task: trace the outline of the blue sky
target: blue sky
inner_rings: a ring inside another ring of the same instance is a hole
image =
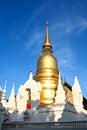
[[[78,79],[80,83],[83,95],[87,98],[87,64],[87,53],[86,55],[87,49],[87,0],[31,0],[33,1],[27,0],[0,0],[0,83],[3,89],[6,77],[8,77],[7,88],[7,97],[9,97],[13,82],[14,78],[15,80],[15,93],[17,94],[18,89],[20,85],[25,83],[29,76],[29,73],[32,67],[33,75],[34,75],[36,70],[37,60],[41,53],[42,46],[44,42],[45,34],[45,24],[47,20],[49,23],[49,30],[50,40],[52,44],[54,53],[58,61],[58,66],[62,76],[63,80],[65,76],[66,81],[72,85],[73,85],[74,81],[74,79],[75,73],[78,77]]]

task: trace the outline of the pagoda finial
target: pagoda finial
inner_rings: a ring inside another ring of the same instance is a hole
[[[48,33],[48,22],[46,22],[46,32],[45,41],[43,47],[48,46],[50,46],[52,48],[50,41],[50,39]]]

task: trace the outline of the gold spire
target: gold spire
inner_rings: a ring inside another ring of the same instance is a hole
[[[45,41],[43,47],[44,48],[46,46],[50,46],[52,48],[50,41],[50,39],[48,33],[48,22],[46,22],[46,32]]]
[[[40,104],[50,104],[45,106],[47,107],[51,107],[53,104],[55,99],[56,91],[58,84],[58,78],[59,72],[56,58],[52,55],[52,45],[51,45],[48,33],[48,21],[46,24],[46,33],[45,40],[42,50],[42,54],[38,59],[37,66],[37,70],[35,75],[34,78],[38,83],[38,81],[40,82],[42,86],[42,90],[40,96]]]

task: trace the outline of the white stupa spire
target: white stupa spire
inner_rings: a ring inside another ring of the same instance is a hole
[[[75,81],[74,79],[73,89],[75,86],[75,91],[77,92],[78,92],[82,93],[81,89],[77,76],[75,74]],[[79,91],[77,91],[77,90],[78,90]]]
[[[81,110],[83,107],[83,98],[81,89],[77,76],[75,76],[74,85],[73,83],[72,89],[73,99],[73,103],[74,105],[77,110]]]
[[[15,111],[16,107],[15,95],[14,88],[14,81],[13,83],[11,93],[9,99],[7,106],[8,106],[8,109],[10,113],[13,112],[14,109]]]
[[[65,92],[62,86],[62,84],[60,72],[59,73],[59,80],[58,87],[56,92],[55,103],[64,103],[66,99]]]
[[[7,80],[6,78],[4,87],[3,91],[5,95],[6,94],[6,90]]]
[[[10,98],[14,98],[15,97],[14,86],[14,81],[13,84],[11,92]]]
[[[60,72],[59,71],[59,76],[58,85],[56,93],[55,101],[54,106],[56,106],[52,108],[55,110],[56,108],[57,114],[55,114],[55,120],[58,121],[58,119],[62,118],[63,111],[65,107],[66,101],[65,91],[63,89],[63,85],[62,84]]]
[[[7,80],[6,78],[4,88],[2,94],[1,101],[4,107],[7,107],[6,94],[6,90]]]
[[[32,70],[31,72],[30,70],[29,80],[33,78]]]
[[[2,92],[3,91],[0,83],[0,92]]]

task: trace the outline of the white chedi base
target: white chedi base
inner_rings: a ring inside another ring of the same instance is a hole
[[[12,121],[24,121],[24,115],[25,117],[24,113],[25,113],[27,108],[26,107],[28,99],[29,100],[30,100],[31,105],[31,109],[28,111],[26,112],[29,112],[29,116],[33,115],[31,114],[34,113],[35,110],[39,104],[40,98],[40,94],[42,87],[40,83],[35,81],[36,80],[33,80],[32,76],[32,72],[30,72],[30,77],[29,78],[25,83],[25,84],[20,86],[18,91],[17,100],[17,111],[15,111],[11,119],[10,117],[11,122]],[[28,90],[30,91],[27,91]],[[30,98],[32,99],[29,99]]]
[[[59,84],[56,92],[55,103],[54,103],[52,108],[39,108],[39,104],[41,88],[41,84],[33,80],[32,77],[28,78],[30,79],[26,81],[25,84],[20,86],[17,97],[17,110],[14,111],[10,116],[10,121],[15,121],[30,122],[34,123],[35,122],[41,123],[46,122],[62,122],[79,121],[83,121],[87,120],[86,112],[82,111],[80,113],[76,110],[74,106],[67,102],[66,96],[62,86],[60,74],[59,75]],[[26,104],[27,100],[29,97],[29,93],[27,93],[26,89],[30,89],[31,91],[31,108],[30,110],[26,110]]]
[[[26,110],[26,107],[27,101],[29,97],[29,95],[27,91],[25,90],[30,89],[31,93],[30,95],[31,97],[31,106],[32,108],[39,104],[40,96],[41,88],[41,84],[37,82],[32,79],[33,80],[28,80],[25,84],[20,86],[19,91],[17,97],[17,107],[18,111],[21,111],[22,112]]]

